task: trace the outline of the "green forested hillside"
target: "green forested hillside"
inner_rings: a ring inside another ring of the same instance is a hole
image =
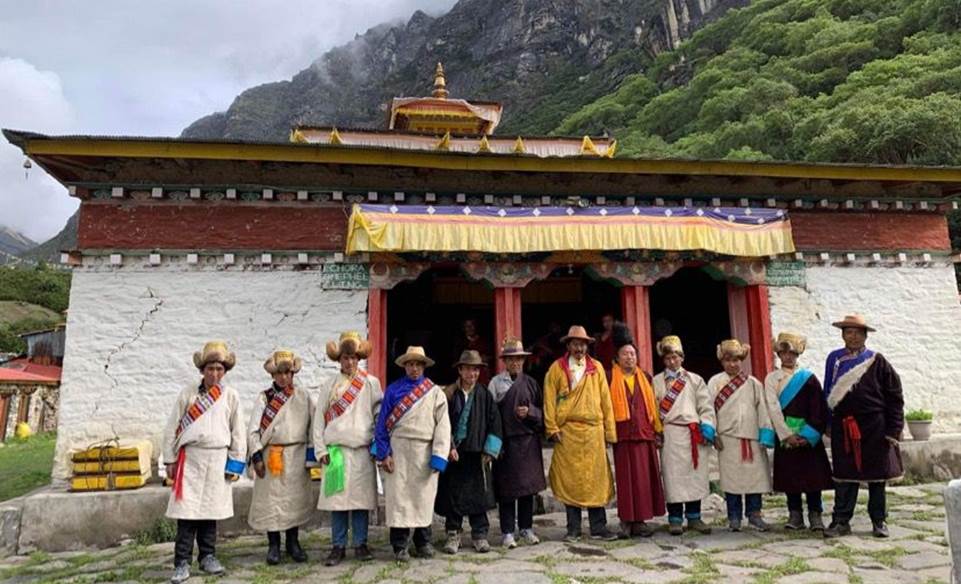
[[[628,76],[617,90],[568,116],[555,132],[562,134],[596,133],[607,130],[619,139],[621,155],[665,157],[765,159],[961,166],[961,4],[958,0],[759,0],[708,25],[675,51],[662,54],[648,70]]]

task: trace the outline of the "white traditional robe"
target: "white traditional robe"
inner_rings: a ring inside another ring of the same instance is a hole
[[[306,465],[310,438],[311,419],[314,403],[307,391],[295,385],[294,392],[281,408],[265,431],[260,430],[261,417],[267,402],[266,391],[259,392],[251,412],[247,428],[248,452],[251,456],[262,449],[265,467],[268,460],[270,447],[282,446],[283,471],[278,475],[273,475],[268,468],[264,478],[254,477],[254,487],[247,521],[253,529],[261,531],[282,531],[308,523],[313,509],[313,501],[309,471]]]
[[[334,403],[350,388],[353,378],[339,373],[329,385],[321,390],[314,415],[313,440],[316,456],[319,461],[327,453],[330,446],[340,446],[344,459],[345,490],[327,497],[321,487],[317,508],[330,511],[373,510],[377,505],[377,483],[376,466],[371,456],[370,449],[374,434],[374,427],[383,397],[380,381],[369,373],[364,386],[344,413],[327,424],[324,415],[330,406]]]
[[[776,433],[778,439],[782,442],[795,433],[787,425],[779,400],[781,393],[793,376],[801,368],[790,369],[778,368],[767,375],[764,382],[765,401],[771,426]]]
[[[709,443],[698,445],[698,466],[694,468],[689,424],[698,423],[707,438],[711,440],[716,425],[713,407],[704,380],[698,375],[682,369],[680,374],[686,379],[686,385],[668,413],[661,418],[664,430],[664,437],[661,452],[661,470],[667,503],[677,503],[699,501],[709,494],[709,471],[712,448]],[[653,378],[652,383],[659,414],[661,401],[670,389],[665,373],[661,372]]]
[[[246,440],[239,396],[235,390],[223,384],[221,396],[209,409],[177,437],[176,430],[183,415],[199,396],[199,384],[193,384],[181,390],[165,426],[162,447],[164,462],[175,462],[181,447],[185,448],[182,498],[178,502],[172,490],[165,515],[173,519],[208,520],[226,519],[233,516],[233,500],[230,480],[225,476],[229,458],[238,475],[243,472],[246,455]]]
[[[438,474],[431,466],[431,457],[436,456],[446,460],[450,454],[451,434],[447,401],[442,387],[436,385],[414,405],[395,425],[390,437],[390,443],[394,465],[394,473],[382,473],[385,494],[386,525],[390,527],[409,528],[430,526],[433,521],[433,511],[438,485]]]
[[[733,393],[716,413],[718,434],[722,440],[723,450],[718,452],[721,489],[726,493],[739,494],[767,493],[771,491],[771,470],[766,447],[773,447],[775,436],[768,413],[763,385],[754,377],[749,375],[747,380]],[[712,406],[716,397],[732,377],[722,372],[711,378],[708,383]],[[750,460],[744,460],[742,441],[751,449]],[[761,444],[762,438],[769,446]]]

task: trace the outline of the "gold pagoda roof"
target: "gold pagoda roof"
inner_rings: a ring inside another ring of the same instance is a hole
[[[446,80],[442,64],[438,63],[435,70],[434,87],[430,97],[397,97],[391,101],[388,129],[441,135],[491,135],[500,121],[503,109],[499,102],[469,101],[462,99],[451,99],[446,88]]]

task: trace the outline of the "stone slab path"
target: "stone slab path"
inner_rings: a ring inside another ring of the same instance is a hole
[[[440,521],[433,526],[438,555],[432,560],[413,560],[404,566],[393,562],[383,527],[370,529],[376,560],[362,564],[349,559],[333,569],[321,565],[329,544],[329,530],[313,530],[303,538],[311,560],[305,564],[283,563],[277,567],[264,565],[265,538],[249,536],[220,540],[217,554],[229,570],[223,578],[192,578],[189,583],[216,582],[221,584],[289,582],[334,582],[342,584],[393,584],[416,583],[445,584],[563,584],[616,582],[692,583],[739,582],[798,584],[834,583],[867,584],[929,584],[950,581],[950,560],[940,483],[889,488],[890,539],[873,539],[866,513],[866,492],[861,494],[852,536],[828,541],[811,532],[793,533],[779,528],[786,517],[784,496],[765,497],[765,517],[778,527],[767,534],[749,530],[731,534],[724,526],[724,506],[720,497],[712,496],[705,508],[705,518],[716,526],[713,534],[671,537],[662,526],[653,538],[600,543],[586,539],[576,544],[563,543],[564,517],[560,512],[535,517],[536,529],[544,542],[511,550],[502,549],[495,519],[492,523],[490,554],[473,553],[466,535],[461,553],[450,557],[439,552],[443,531]],[[139,545],[133,542],[113,549],[51,554],[43,553],[0,559],[0,582],[88,583],[101,582],[164,582],[170,577],[173,543]],[[611,528],[617,528],[616,511],[609,512]],[[825,493],[826,507],[830,511],[832,495]]]

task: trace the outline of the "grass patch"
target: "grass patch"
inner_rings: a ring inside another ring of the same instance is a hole
[[[773,584],[779,579],[786,576],[803,573],[811,570],[810,566],[802,558],[791,558],[786,562],[776,567],[756,576],[754,580],[755,584]]]
[[[38,434],[25,439],[11,438],[0,450],[0,501],[8,500],[25,494],[37,488],[50,483],[56,438],[56,434],[51,432]]]
[[[174,541],[177,533],[177,525],[176,521],[163,517],[159,517],[148,527],[138,532],[135,536],[136,545],[145,546],[157,543],[161,543]]]
[[[932,512],[928,511],[914,511],[911,516],[911,519],[917,521],[931,521],[937,519],[943,519],[939,516],[935,516]]]
[[[693,562],[692,566],[685,570],[689,575],[683,582],[686,584],[702,584],[714,581],[720,576],[720,572],[714,564],[712,557],[706,553],[693,552],[691,556]]]

